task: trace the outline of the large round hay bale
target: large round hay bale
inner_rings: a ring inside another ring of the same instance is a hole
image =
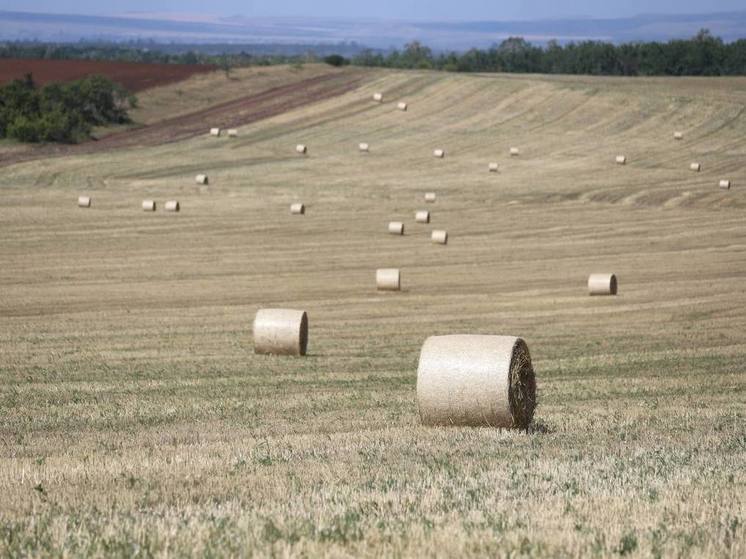
[[[367,153],[370,151],[369,144],[367,143],[360,143],[359,146],[359,151],[362,153]]]
[[[401,274],[399,269],[378,269],[376,273],[376,283],[378,291],[401,291]]]
[[[690,164],[690,170],[696,172],[700,172],[701,170],[701,164],[696,162]]]
[[[209,183],[209,179],[207,175],[203,174],[200,174],[195,177],[195,182],[200,185],[206,185]]]
[[[430,212],[426,210],[420,210],[422,211],[417,211],[415,215],[415,219],[417,223],[428,224],[430,223]]]
[[[619,165],[626,165],[627,160],[626,156],[622,155],[618,155],[616,158],[616,163]]]
[[[219,137],[221,135],[221,131],[220,128],[211,128],[210,131],[210,135],[215,137]]]
[[[435,149],[433,153],[434,158],[438,158],[443,159],[445,156],[445,150],[441,149]]]
[[[403,222],[390,222],[388,225],[388,232],[393,235],[400,235],[398,236],[404,235],[404,230],[405,230]]]
[[[510,156],[515,157],[520,155],[520,151],[519,148],[515,147],[511,147],[510,150]]]
[[[77,203],[78,207],[85,208],[90,208],[91,206],[92,201],[91,197],[87,196],[79,196],[78,199]]]
[[[305,155],[308,153],[308,149],[306,145],[300,144],[299,143],[296,147],[296,153],[303,155]]]
[[[425,194],[425,202],[429,203],[433,203],[436,202],[437,197],[435,192],[428,192],[426,193]]]
[[[144,200],[142,203],[142,207],[143,211],[152,212],[156,211],[156,202],[152,200]]]
[[[618,288],[616,274],[600,273],[590,274],[588,281],[588,286],[589,294],[593,296],[602,295],[616,295]]]
[[[684,136],[682,132],[678,131],[676,131],[673,136],[675,140],[682,140]]]
[[[488,168],[489,172],[493,173],[497,173],[499,170],[499,164],[496,162],[490,162]]]
[[[261,309],[256,314],[253,325],[254,348],[255,354],[284,355],[290,355],[301,356],[306,355],[308,340],[308,317],[305,311],[285,309]]]
[[[719,185],[720,188],[723,189],[730,189],[732,185],[730,180],[720,180]]]
[[[233,138],[238,137],[238,130],[236,129],[228,129],[227,132],[228,137]]]
[[[302,203],[295,203],[290,205],[290,211],[292,215],[304,215],[305,213],[305,205]]]
[[[397,106],[400,111],[406,112],[408,109],[408,104],[405,102],[399,102]]]
[[[528,347],[523,339],[507,336],[471,335],[430,336],[425,342],[420,354],[417,378],[417,398],[419,415],[422,424],[440,426],[479,426],[526,429],[531,425],[536,404],[536,382]]]
[[[179,212],[180,210],[180,204],[178,201],[172,200],[170,201],[165,202],[164,207],[165,211],[170,212]]]
[[[448,243],[448,233],[443,230],[434,230],[431,235],[431,240],[434,244],[438,244],[445,245]]]
[[[374,93],[373,98],[374,101],[379,103],[383,102],[383,94],[379,92],[375,92],[377,93]]]

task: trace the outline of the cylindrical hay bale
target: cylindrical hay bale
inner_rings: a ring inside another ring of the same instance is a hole
[[[92,202],[91,197],[87,196],[80,196],[79,195],[77,205],[78,203],[78,207],[85,208],[90,208]]]
[[[512,157],[518,156],[520,155],[520,151],[519,148],[513,147],[511,147],[510,150],[510,156],[514,156]]]
[[[195,176],[195,182],[200,185],[206,185],[209,183],[209,179],[207,175],[203,174],[202,174]]]
[[[434,230],[431,235],[431,239],[434,244],[438,244],[445,245],[448,243],[448,232],[441,230]]]
[[[436,193],[432,192],[429,192],[425,194],[425,201],[428,203],[434,203],[436,200]]]
[[[369,144],[367,143],[360,143],[359,146],[359,151],[362,153],[368,153],[369,151]]]
[[[415,215],[415,219],[417,223],[428,224],[430,223],[430,212],[425,210],[421,210],[423,211],[417,211]]]
[[[618,155],[616,158],[616,163],[619,165],[625,165],[627,161],[627,160],[626,156],[622,155]]]
[[[682,132],[678,131],[673,133],[675,134],[673,135],[675,140],[682,140],[684,136]]]
[[[211,128],[210,133],[211,136],[218,137],[221,135],[221,131],[220,128]]]
[[[722,189],[730,189],[731,187],[731,181],[729,180],[721,180],[719,183],[719,187]]]
[[[423,425],[444,426],[479,426],[526,429],[531,425],[536,404],[536,381],[527,344],[520,338],[505,336],[471,335],[430,336],[425,342],[420,354],[417,378],[417,398],[420,420]]]
[[[435,149],[433,153],[433,155],[435,158],[439,158],[441,159],[445,157],[445,150],[441,149]]]
[[[156,202],[152,200],[144,200],[142,203],[142,207],[143,211],[153,212],[156,211]]]
[[[376,273],[376,283],[378,291],[401,291],[401,275],[399,269],[379,269]]]
[[[489,172],[493,173],[497,173],[499,171],[499,167],[498,163],[494,162],[490,163],[488,168]]]
[[[406,112],[408,109],[408,104],[405,102],[399,102],[398,105],[398,110]]]
[[[696,172],[700,172],[701,170],[701,164],[699,163],[691,163],[690,166],[690,170]]]
[[[283,309],[261,309],[256,314],[253,325],[254,347],[255,354],[280,355],[289,355],[302,356],[306,355],[308,340],[308,319],[306,311]]]
[[[298,144],[296,147],[296,152],[299,154],[303,155],[307,154],[308,150],[307,146],[302,144]]]
[[[178,201],[172,200],[171,201],[167,201],[164,205],[164,207],[165,211],[170,212],[179,212],[180,210],[180,205]]]
[[[228,135],[228,137],[234,138],[238,136],[238,130],[236,129],[228,129],[227,133]]]
[[[375,92],[373,96],[373,101],[381,103],[383,100],[383,94],[379,92]]]
[[[588,281],[588,286],[589,294],[593,296],[600,295],[617,295],[617,277],[613,274],[590,274]]]
[[[305,205],[301,203],[295,203],[290,206],[290,211],[292,215],[304,215],[305,213]]]
[[[390,222],[388,226],[388,232],[393,235],[404,235],[404,224],[401,222]]]

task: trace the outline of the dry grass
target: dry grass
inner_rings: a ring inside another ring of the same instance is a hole
[[[359,91],[246,127],[229,143],[205,137],[155,148],[34,162],[5,169],[0,211],[0,555],[106,555],[513,556],[743,557],[746,514],[746,237],[743,218],[746,177],[746,80],[628,80],[374,72]],[[418,423],[414,392],[418,352],[426,336],[453,333],[517,334],[527,341],[537,376],[539,403],[530,432],[423,428]],[[250,322],[259,307],[306,308],[314,329],[308,357],[302,360],[253,355]],[[423,191],[439,192],[432,225],[393,239],[381,226],[394,218],[411,224]],[[618,298],[587,297],[587,274],[612,268],[625,282]],[[376,293],[370,270],[401,266],[407,288],[394,296]],[[141,199],[180,199],[184,209],[178,216],[138,211]],[[454,233],[449,251],[428,242],[432,226]],[[304,199],[313,210],[301,221],[286,212],[293,199]],[[362,136],[377,148],[367,158],[356,157],[355,143]],[[83,190],[96,200],[91,210],[78,210],[73,200]],[[502,153],[500,177],[485,173],[483,163]],[[448,158],[433,167],[432,144],[448,145]],[[292,148],[299,140],[314,147],[308,158],[296,158]],[[196,172],[210,173],[209,192],[192,184]],[[608,164],[622,149],[630,158],[625,168]],[[524,147],[524,157],[509,159],[509,142]],[[734,178],[732,191],[716,188],[722,176]],[[412,101],[407,113],[396,110],[397,97]],[[703,173],[688,172],[691,160],[703,162]],[[371,103],[374,91],[384,91],[386,103]]]

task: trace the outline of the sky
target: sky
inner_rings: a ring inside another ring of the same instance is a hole
[[[199,13],[223,16],[239,15],[260,17],[273,16],[365,17],[426,20],[501,20],[579,17],[583,16],[609,18],[622,17],[645,13],[693,13],[746,10],[746,0],[626,0],[620,1],[600,0],[351,0],[209,0],[104,0],[0,0],[0,10],[99,15],[122,15],[128,12],[182,13]]]

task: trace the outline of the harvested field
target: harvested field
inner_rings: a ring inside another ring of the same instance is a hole
[[[746,79],[626,79],[344,71],[311,87],[339,89],[335,96],[295,106],[241,126],[239,138],[217,142],[203,125],[193,137],[173,123],[169,143],[126,144],[106,153],[82,153],[6,166],[0,190],[0,555],[212,555],[367,557],[742,557],[746,555],[746,187]],[[415,390],[419,352],[426,337],[451,334],[519,335],[528,345],[539,392],[534,424],[527,432],[421,426]],[[304,359],[254,355],[251,322],[259,308],[304,309],[314,329]],[[622,281],[617,297],[589,297],[588,274],[611,271]],[[400,267],[404,280],[402,292],[377,292],[374,271]],[[179,215],[141,212],[140,201],[178,199],[185,209]],[[413,223],[427,191],[437,192],[432,226]],[[451,233],[447,249],[429,242],[433,227]],[[312,209],[302,220],[286,210],[297,199]],[[360,137],[376,148],[364,158],[353,152]],[[388,235],[386,223],[404,221],[407,235]],[[395,104],[401,98],[412,103],[404,124]],[[431,146],[448,146],[448,158],[434,162]],[[90,210],[74,205],[80,192],[94,198]],[[486,173],[485,163],[500,156],[500,175]],[[210,188],[201,192],[193,176],[210,175]],[[312,146],[308,158],[295,155],[298,142]],[[626,167],[613,164],[619,152],[630,157]],[[522,157],[509,158],[510,145],[521,146]],[[731,190],[717,188],[722,177],[734,181]],[[702,162],[702,173],[689,172],[691,161]],[[379,90],[387,103],[370,101]]]

